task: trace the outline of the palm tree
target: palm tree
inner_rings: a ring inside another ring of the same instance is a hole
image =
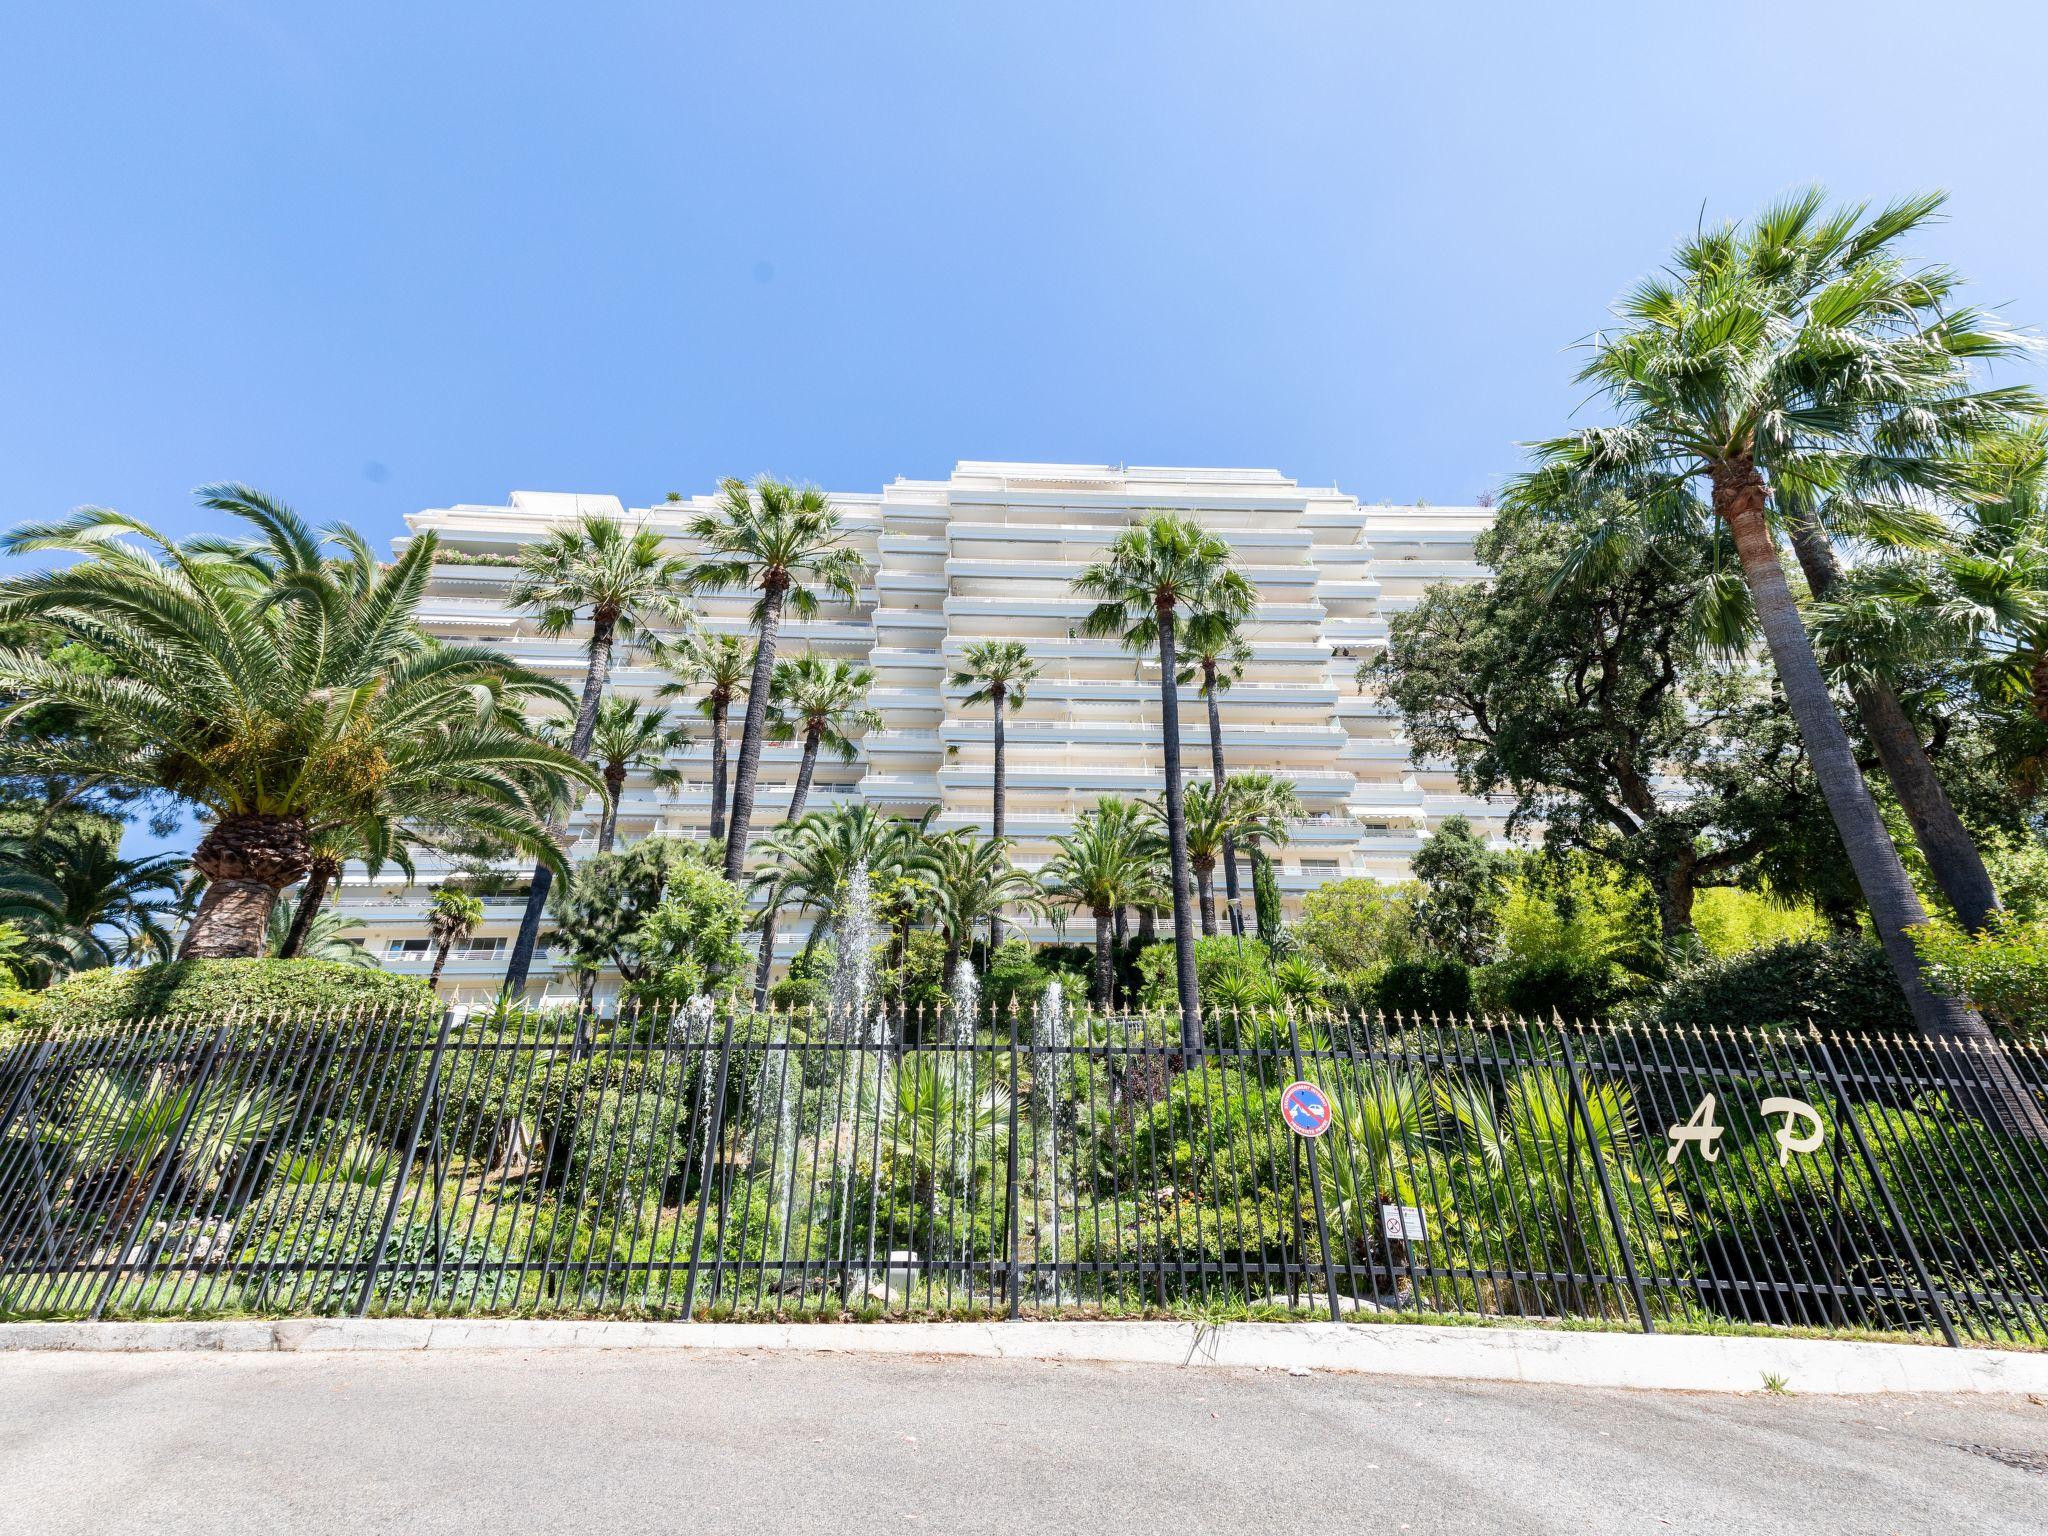
[[[937,894],[938,920],[947,940],[943,974],[950,979],[977,926],[1010,906],[1034,913],[1043,909],[1046,895],[1030,875],[1010,863],[1007,845],[976,837],[964,830],[931,839],[932,879]]]
[[[1203,610],[1187,620],[1183,654],[1186,658],[1177,680],[1183,685],[1198,681],[1206,704],[1212,780],[1219,792],[1227,785],[1218,695],[1240,678],[1253,653],[1239,630],[1251,611],[1251,591],[1238,583],[1219,584],[1216,597],[1224,606]],[[1226,826],[1222,851],[1230,929],[1235,936],[1243,933],[1235,834]]]
[[[1130,806],[1111,797],[1095,809],[1078,815],[1071,833],[1053,838],[1057,852],[1042,872],[1042,879],[1050,895],[1090,913],[1094,921],[1096,957],[1095,1001],[1105,1011],[1114,1005],[1113,916],[1119,907],[1156,898],[1154,835],[1134,816],[1117,812]]]
[[[799,771],[785,819],[790,822],[802,817],[820,747],[831,750],[842,762],[852,762],[858,754],[849,731],[880,729],[881,716],[862,705],[875,677],[871,669],[809,651],[777,662],[773,676],[771,733],[777,741],[803,740]],[[755,988],[757,1006],[765,1006],[773,959],[774,915],[771,910],[764,920]]]
[[[164,959],[174,950],[173,927],[185,915],[183,859],[171,853],[124,859],[114,836],[89,825],[53,827],[38,837],[0,837],[0,919],[18,926],[27,941],[20,964],[31,984],[39,986],[74,972],[143,959]]]
[[[655,788],[672,788],[683,780],[679,771],[666,765],[668,756],[687,741],[685,730],[658,707],[612,695],[601,702],[589,745],[590,756],[599,765],[605,798],[597,851],[609,853],[615,840],[620,800],[628,775],[643,770]]]
[[[663,551],[660,535],[645,526],[627,527],[612,518],[589,514],[520,552],[520,574],[506,595],[509,606],[534,610],[542,635],[563,636],[587,617],[590,626],[584,679],[568,743],[569,756],[582,760],[589,751],[616,644],[657,623],[678,616],[686,563]],[[555,869],[545,860],[533,869],[528,897],[503,984],[503,996],[516,999],[526,985]]]
[[[1246,847],[1252,862],[1258,937],[1270,945],[1278,935],[1276,926],[1265,912],[1257,910],[1256,892],[1270,882],[1270,856],[1266,851],[1267,845],[1280,846],[1289,841],[1290,823],[1303,817],[1303,806],[1292,782],[1261,769],[1239,773],[1229,781],[1228,794],[1234,808],[1231,819],[1234,835]]]
[[[1231,845],[1237,806],[1227,787],[1198,781],[1187,786],[1184,796],[1184,835],[1187,854],[1197,889],[1201,936],[1214,937],[1217,931],[1213,897],[1213,874],[1218,861]],[[1161,803],[1147,801],[1147,807],[1164,832],[1167,811]]]
[[[761,752],[764,745],[778,635],[785,607],[806,619],[817,613],[820,588],[853,602],[864,565],[858,554],[847,547],[839,515],[816,487],[794,487],[763,476],[751,490],[736,478],[722,482],[723,509],[695,519],[690,530],[706,552],[688,574],[693,589],[744,587],[759,592],[751,615],[756,631],[754,663],[734,785],[725,859],[725,877],[737,884],[743,876]]]
[[[429,988],[437,993],[440,978],[452,946],[459,941],[466,940],[484,920],[485,910],[482,901],[474,894],[458,887],[442,886],[434,891],[429,908],[429,931],[435,946],[435,958],[429,978]]]
[[[270,953],[279,958],[294,958],[283,953],[287,940],[297,939],[296,958],[343,964],[365,969],[380,968],[381,962],[357,938],[364,924],[332,908],[317,913],[302,926],[297,922],[298,910],[281,901],[272,908],[267,937]]]
[[[732,701],[745,691],[754,668],[754,647],[743,636],[694,630],[678,644],[658,643],[653,650],[653,659],[678,679],[659,690],[663,698],[680,698],[702,688],[698,709],[710,723],[712,786],[709,838],[716,844],[725,840],[728,793],[727,721]]]
[[[1232,568],[1230,545],[1190,519],[1161,512],[1126,530],[1112,545],[1105,559],[1088,567],[1073,583],[1076,591],[1097,601],[1083,625],[1092,638],[1115,637],[1136,654],[1157,648],[1160,673],[1165,822],[1167,826],[1182,1038],[1186,1051],[1199,1052],[1202,1042],[1181,776],[1178,700],[1178,630],[1186,615],[1231,606],[1222,590],[1250,585]]]
[[[1861,773],[1783,569],[1772,525],[1774,495],[1800,502],[1852,483],[1862,499],[1906,506],[1919,496],[1963,487],[1950,450],[1966,433],[2035,403],[2023,389],[1971,390],[1969,361],[2010,351],[2013,344],[1975,312],[1945,308],[1947,281],[1941,273],[1906,274],[1890,248],[1939,208],[1939,198],[1901,202],[1866,221],[1860,208],[1827,214],[1817,191],[1765,211],[1750,227],[1706,232],[1681,245],[1672,274],[1641,283],[1620,305],[1621,330],[1597,336],[1580,378],[1600,385],[1619,421],[1537,445],[1538,466],[1515,482],[1511,495],[1533,509],[1597,504],[1600,492],[1621,484],[1645,511],[1688,515],[1694,485],[1704,483],[1713,515],[1728,529],[1774,668],[1882,942],[1920,1029],[1929,1035],[1988,1042],[1990,1032],[1968,1004],[1928,987],[1907,931],[1926,918]],[[2002,1119],[2042,1127],[2040,1112],[2014,1083],[1996,1093]],[[1839,274],[1815,287],[1786,278],[1788,269],[1825,263]]]
[[[563,689],[485,647],[432,643],[416,622],[437,542],[421,535],[388,568],[346,527],[317,535],[286,507],[240,485],[203,489],[201,504],[237,515],[256,529],[254,540],[170,540],[143,522],[105,509],[86,509],[55,523],[18,529],[0,546],[13,553],[53,549],[83,556],[75,565],[22,576],[0,587],[0,619],[32,617],[105,659],[105,675],[91,675],[39,653],[0,649],[0,693],[14,701],[0,727],[42,702],[63,706],[84,728],[76,738],[9,737],[4,755],[20,769],[173,794],[212,819],[191,861],[207,885],[179,951],[184,958],[244,958],[262,955],[268,918],[280,891],[303,877],[322,829],[358,823],[400,803],[436,825],[485,829],[552,861],[560,858],[533,807],[588,770],[526,729],[528,702],[567,699]]]
[[[928,874],[932,863],[932,842],[927,831],[938,810],[929,809],[916,821],[890,816],[863,804],[810,812],[765,834],[760,847],[765,859],[749,888],[765,908],[764,927],[786,906],[820,913],[806,946],[815,944],[823,937],[825,916],[835,912],[855,866],[865,865],[873,877]]]
[[[1042,669],[1022,641],[981,640],[968,645],[963,654],[963,666],[951,674],[950,685],[968,690],[961,702],[968,707],[986,703],[992,705],[993,723],[992,838],[1000,843],[1005,837],[1006,793],[1005,712],[1022,708],[1030,685]],[[1000,944],[1000,917],[993,917],[990,928],[990,947]]]

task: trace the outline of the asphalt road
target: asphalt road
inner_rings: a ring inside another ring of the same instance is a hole
[[[9,1533],[317,1533],[760,1532],[1267,1532],[1758,1532],[2041,1532],[2048,1529],[2048,1403],[2021,1399],[1721,1397],[1163,1368],[793,1356],[455,1352],[399,1355],[0,1355],[0,1530]]]

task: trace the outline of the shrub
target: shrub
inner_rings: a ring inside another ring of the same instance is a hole
[[[1477,976],[1478,999],[1484,1011],[1545,1020],[1555,1015],[1570,1019],[1588,1018],[1609,1012],[1622,994],[1614,979],[1613,968],[1563,957],[1508,960],[1484,968]]]
[[[1651,1022],[1675,1026],[1741,1027],[1815,1023],[1850,1030],[1909,1030],[1910,1014],[1889,963],[1878,946],[1860,938],[1846,937],[1777,944],[1695,964],[1674,976],[1649,1011]]]
[[[1039,965],[1028,941],[1013,938],[1004,940],[989,960],[982,982],[981,1006],[984,1014],[1000,1025],[1013,1006],[1021,1019],[1029,1020],[1033,1008],[1050,979],[1048,972]]]
[[[1420,887],[1411,882],[1392,886],[1365,876],[1330,881],[1305,895],[1301,920],[1294,931],[1299,946],[1328,969],[1341,973],[1374,969],[1414,958],[1418,946],[1415,936],[1415,909]]]
[[[1986,930],[1974,937],[1947,921],[1934,921],[1913,929],[1911,934],[1933,985],[1974,1002],[1988,1020],[2023,1038],[2037,1037],[2048,1030],[2048,924],[2022,922],[2000,913]]]
[[[1383,1013],[1434,1014],[1440,1017],[1469,1015],[1472,1010],[1471,969],[1462,962],[1451,958],[1403,962],[1388,966],[1379,979],[1374,1003]]]
[[[95,969],[55,984],[18,1007],[17,1022],[24,1031],[56,1026],[102,1026],[128,1019],[156,1016],[208,1018],[235,1013],[286,1012],[296,1014],[359,1009],[376,1013],[432,1010],[436,999],[424,980],[378,970],[310,959],[208,959],[176,961],[132,969]]]

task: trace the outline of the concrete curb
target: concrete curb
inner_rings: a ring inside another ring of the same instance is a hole
[[[1319,1323],[1022,1322],[791,1325],[604,1321],[303,1319],[271,1321],[0,1324],[0,1354],[42,1351],[324,1353],[358,1351],[617,1349],[816,1352],[1281,1369],[1597,1387],[1732,1392],[1762,1391],[1768,1375],[1797,1393],[2048,1393],[2048,1355],[1847,1341],[1565,1332],[1532,1329]]]

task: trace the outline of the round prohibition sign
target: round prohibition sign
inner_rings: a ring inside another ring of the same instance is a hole
[[[1304,1139],[1318,1138],[1329,1129],[1334,1117],[1329,1097],[1318,1085],[1305,1081],[1296,1081],[1283,1090],[1281,1098],[1281,1113],[1289,1128]]]

